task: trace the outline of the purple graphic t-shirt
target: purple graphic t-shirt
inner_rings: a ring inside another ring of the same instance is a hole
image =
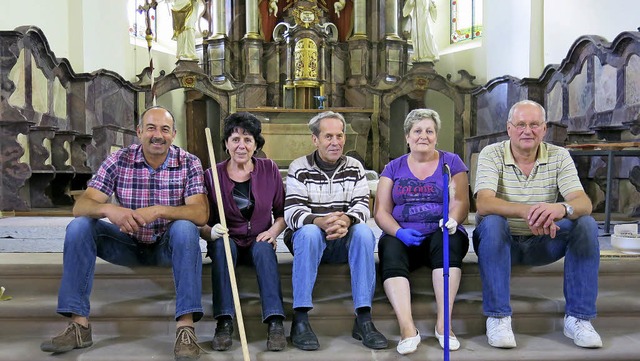
[[[394,204],[392,215],[401,227],[414,229],[419,231],[425,236],[435,232],[438,228],[439,220],[443,218],[443,162],[448,164],[451,171],[451,177],[461,172],[465,172],[469,170],[457,154],[441,151],[437,168],[432,175],[422,180],[414,176],[407,163],[408,153],[389,162],[381,173],[381,177],[387,177],[393,181],[392,198]],[[459,225],[457,229],[467,235],[464,227]]]

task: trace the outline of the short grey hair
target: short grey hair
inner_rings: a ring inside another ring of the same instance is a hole
[[[508,116],[507,122],[511,122],[514,113],[516,108],[522,105],[532,105],[537,107],[540,109],[542,117],[542,121],[546,123],[546,112],[543,106],[537,102],[530,100],[526,99],[528,100],[522,100],[515,103],[510,109]]]
[[[441,121],[438,113],[434,110],[421,108],[422,109],[415,109],[409,112],[405,119],[404,124],[404,132],[405,136],[409,134],[413,126],[417,123],[421,121],[426,119],[430,119],[434,121],[437,135],[441,127]]]
[[[319,136],[320,132],[320,124],[321,120],[329,118],[333,118],[338,119],[342,122],[343,126],[343,133],[346,133],[346,122],[344,117],[339,113],[331,111],[326,111],[315,116],[309,121],[308,126],[314,136]]]

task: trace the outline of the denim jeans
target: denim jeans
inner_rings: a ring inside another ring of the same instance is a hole
[[[66,230],[63,255],[63,274],[59,291],[57,313],[68,317],[72,314],[88,317],[90,313],[90,295],[93,284],[96,256],[108,262],[124,266],[154,265],[159,266],[172,266],[176,292],[176,303],[175,316],[176,320],[183,315],[192,313],[195,322],[204,316],[201,301],[202,281],[202,260],[198,228],[191,221],[179,220],[170,223],[166,232],[160,236],[154,246],[139,246],[136,240],[121,232],[117,226],[107,222],[87,217],[78,217],[70,222]]]
[[[263,323],[269,317],[275,315],[285,317],[284,313],[280,277],[276,253],[271,244],[267,242],[253,242],[248,248],[238,248],[235,242],[230,239],[230,246],[234,267],[238,262],[238,257],[255,267],[262,308],[262,317]],[[224,247],[224,242],[221,238],[208,244],[208,251],[212,261],[212,283],[213,315],[215,319],[221,316],[235,316],[232,292]]]
[[[312,293],[315,284],[320,263],[349,263],[351,278],[352,295],[355,310],[361,307],[371,307],[373,295],[375,290],[376,275],[374,255],[375,237],[370,227],[361,222],[350,227],[347,235],[343,238],[327,241],[325,232],[316,225],[306,225],[294,232],[292,241],[294,250],[292,278],[294,308],[305,307],[312,308]]]
[[[474,249],[478,255],[479,266],[483,289],[483,311],[486,316],[497,317],[511,316],[512,312],[510,305],[510,278],[512,265],[526,265],[537,266],[552,263],[564,257],[564,296],[566,301],[565,314],[581,319],[591,319],[596,317],[596,302],[598,290],[598,272],[600,256],[597,224],[591,216],[583,216],[575,220],[563,219],[556,222],[560,229],[553,240],[549,235],[537,236],[512,236],[506,218],[495,215],[484,216],[473,232]]]

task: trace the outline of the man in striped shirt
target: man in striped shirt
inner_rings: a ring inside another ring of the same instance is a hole
[[[510,284],[511,265],[520,264],[537,266],[552,263],[564,257],[564,291],[566,302],[563,333],[581,347],[596,348],[602,347],[602,340],[589,321],[596,316],[596,302],[598,290],[599,245],[597,224],[591,216],[592,204],[582,187],[568,150],[542,141],[546,132],[545,109],[539,104],[528,99],[514,104],[509,113],[507,124],[508,140],[484,147],[479,156],[474,193],[477,207],[476,227],[473,233],[473,243],[478,259],[483,289],[483,312],[488,317],[486,322],[488,342],[492,346],[502,348],[516,348],[516,341],[511,327]],[[558,203],[558,193],[564,200]]]
[[[149,265],[172,266],[176,291],[176,341],[174,347],[175,358],[182,361],[198,359],[201,351],[194,330],[194,325],[203,315],[201,300],[201,253],[198,227],[207,223],[209,208],[204,186],[202,166],[198,158],[172,144],[176,134],[175,121],[170,111],[160,107],[151,107],[143,113],[136,132],[140,142],[111,154],[102,164],[73,208],[74,219],[67,227],[64,244],[63,275],[59,291],[57,313],[70,318],[69,325],[62,333],[41,344],[41,351],[57,353],[92,346],[91,327],[89,323],[90,297],[95,267],[96,256],[115,264],[126,266]],[[112,194],[118,204],[108,202]]]
[[[350,263],[352,294],[356,315],[352,335],[366,346],[373,349],[387,348],[387,340],[375,327],[371,318],[371,307],[376,278],[374,254],[375,236],[366,222],[370,215],[369,205],[369,189],[363,167],[356,159],[343,155],[346,125],[344,117],[340,114],[329,111],[317,115],[308,122],[317,151],[294,160],[290,165],[286,182],[285,221],[288,227],[285,233],[285,242],[294,256],[292,276],[294,316],[291,329],[291,338],[293,345],[303,350],[316,350],[320,345],[308,321],[308,311],[313,308],[312,294],[320,263]]]

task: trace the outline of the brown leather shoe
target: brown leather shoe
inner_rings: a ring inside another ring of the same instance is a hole
[[[233,325],[233,319],[225,319],[227,318],[218,320],[215,331],[215,334],[212,341],[212,349],[219,351],[223,351],[227,350],[231,347],[232,343]]]
[[[90,346],[93,344],[92,339],[91,325],[86,327],[74,322],[70,322],[66,328],[58,335],[42,343],[40,347],[43,352],[52,352],[57,353],[66,352],[78,348],[85,348]]]
[[[280,351],[285,348],[287,343],[282,320],[278,318],[277,319],[271,320],[268,325],[267,346],[268,351]]]
[[[174,346],[175,361],[188,361],[197,360],[203,350],[197,341],[197,338],[193,327],[189,326],[181,326],[176,331],[176,340]]]

